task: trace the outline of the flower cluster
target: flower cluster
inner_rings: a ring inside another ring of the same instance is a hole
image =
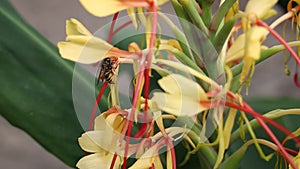
[[[238,1],[232,0],[224,1],[212,16],[212,1],[198,0],[170,0],[181,23],[182,30],[165,14],[159,11],[161,5],[165,4],[168,0],[79,0],[85,9],[94,15],[101,17],[115,14],[107,41],[95,36],[76,19],[66,20],[66,41],[58,43],[59,52],[63,58],[86,64],[94,64],[100,62],[100,74],[96,77],[103,82],[91,117],[89,130],[78,139],[80,145],[88,154],[77,162],[77,168],[87,169],[106,168],[156,169],[161,168],[175,169],[179,163],[175,150],[178,143],[184,145],[186,154],[180,165],[186,164],[192,154],[199,153],[199,160],[208,159],[207,168],[217,168],[221,167],[238,168],[240,158],[235,157],[244,155],[248,146],[254,143],[262,159],[269,160],[274,153],[280,154],[292,169],[300,168],[298,151],[283,146],[287,140],[293,139],[296,143],[300,143],[298,136],[300,131],[291,132],[274,120],[283,116],[291,114],[300,114],[300,109],[272,111],[263,115],[255,111],[243,100],[241,90],[244,85],[248,88],[256,64],[285,49],[291,54],[298,66],[300,65],[300,58],[291,47],[300,45],[300,41],[287,42],[273,29],[282,22],[291,19],[298,23],[299,2],[295,1],[297,5],[293,6],[291,1],[288,6],[288,13],[278,19],[269,26],[264,21],[277,13],[273,8],[277,0],[250,0],[244,10],[239,9]],[[118,67],[122,67],[124,63],[131,63],[135,74],[131,99],[132,107],[122,107],[119,100],[118,92],[111,92],[110,97],[112,104],[110,108],[99,116],[95,118],[96,109],[107,85],[113,90],[118,84]],[[145,46],[138,42],[131,42],[126,50],[111,45],[111,40],[115,33],[132,23],[135,29],[144,28]],[[117,21],[118,12],[126,9],[131,20],[115,30],[114,26]],[[226,150],[240,138],[244,139],[245,143],[233,153],[229,154]],[[271,125],[287,135],[286,141],[281,142],[267,125]],[[266,46],[262,45],[269,34],[275,37],[280,44],[276,46]],[[257,138],[254,129],[259,126],[264,129],[270,140]],[[163,26],[158,19],[163,20],[173,33],[174,38],[162,35]],[[260,145],[269,146],[275,152],[266,156]],[[150,96],[150,89],[153,84],[159,84],[160,91],[155,91]],[[246,114],[254,117],[251,122]],[[239,123],[241,127],[234,127],[234,123]],[[297,71],[295,81],[298,85]],[[247,132],[249,137],[244,137]]]

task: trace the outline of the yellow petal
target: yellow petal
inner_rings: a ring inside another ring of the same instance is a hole
[[[295,163],[298,168],[300,168],[300,150],[297,156],[293,158],[293,162]],[[289,169],[294,169],[290,166],[292,165],[289,165]]]
[[[167,44],[179,50],[180,51],[182,51],[182,49],[178,41],[174,39],[169,39],[171,40],[168,40]]]
[[[244,64],[241,74],[240,81],[241,84],[245,82],[247,76],[249,80],[251,77],[251,73],[249,76],[249,72],[251,69],[252,73],[254,71],[255,61],[254,59],[249,57],[245,57],[243,60]]]
[[[246,6],[245,11],[248,14],[254,14],[259,18],[260,18],[264,17],[267,12],[277,3],[277,0],[249,0]]]
[[[155,156],[154,159],[154,168],[157,169],[163,169],[163,165],[162,164],[159,156]]]
[[[134,9],[135,8],[128,8],[127,11],[128,14],[132,22],[132,23],[137,30],[138,28],[138,24],[136,16]]]
[[[94,153],[96,154],[89,155],[84,157],[80,159],[76,165],[79,169],[102,169],[110,168],[111,162],[114,154],[108,153],[107,154],[103,153]],[[121,168],[121,161],[120,157],[117,157],[114,167],[114,169],[117,169]]]
[[[159,155],[157,153],[157,147],[156,145],[149,148],[135,163],[128,169],[149,169],[152,165],[153,161],[154,163],[155,158],[159,158]]]
[[[107,114],[103,113],[101,115],[96,117],[94,126],[94,130],[105,130],[106,126],[107,126],[107,122],[105,120],[105,115]]]
[[[277,11],[273,9],[271,9],[267,11],[261,18],[263,20],[265,20],[277,14]]]
[[[126,9],[130,7],[120,0],[80,0],[81,3],[87,11],[96,16],[97,16],[101,17],[110,15],[122,10]]]
[[[230,109],[229,113],[228,114],[224,128],[224,146],[226,150],[229,146],[230,142],[231,133],[233,126],[235,123],[235,118],[237,113],[237,109]]]
[[[251,58],[255,60],[257,60],[260,58],[261,44],[264,40],[266,35],[268,32],[265,28],[257,26],[255,26],[246,32],[246,38],[245,57]]]
[[[208,109],[207,107],[202,106],[197,98],[188,97],[181,95],[173,95],[160,92],[155,92],[151,100],[153,105],[159,109],[174,115],[179,116],[192,116],[197,114],[198,113]]]
[[[245,47],[245,36],[246,38],[245,34],[241,34],[243,35],[238,36],[238,38],[236,39],[228,50],[227,54],[226,55],[226,63],[228,63],[236,61],[242,59],[242,58],[244,55],[245,49],[244,51]]]
[[[119,144],[119,140],[120,136],[119,134],[111,130],[107,129],[108,130],[103,130],[91,131],[84,133],[82,137],[89,137],[89,139],[104,150],[112,153],[115,152]],[[79,142],[80,146],[83,147],[87,147],[85,144],[85,142]]]
[[[164,77],[158,81],[159,85],[163,88],[162,89],[169,93],[181,93],[186,96],[189,96],[193,98],[197,98],[199,99],[201,98],[205,100],[207,99],[205,91],[202,88],[202,87],[192,80],[185,77],[181,75],[177,74],[171,74],[168,76]]]
[[[81,23],[77,20],[73,18],[70,18],[72,19],[66,21],[66,33],[68,36],[71,35],[79,35],[92,36],[92,35],[88,30],[88,29],[84,27],[82,23]]]
[[[200,104],[200,101],[208,100],[205,91],[195,82],[178,74],[171,74],[159,80],[158,82],[161,87],[166,93],[159,92],[155,92],[151,100],[154,107],[158,107],[159,109],[177,116],[182,116],[186,115],[191,116],[208,109]]]
[[[121,115],[114,113],[115,114],[108,115],[108,118],[107,116],[106,120],[110,126],[113,126],[111,127],[115,130],[114,131],[121,133],[121,131],[122,131],[125,124],[126,123],[125,120]]]
[[[166,159],[167,169],[173,169],[172,158],[171,152],[172,151],[168,150],[166,156],[167,158]]]
[[[96,37],[92,37],[76,35],[72,35],[67,37],[67,42],[59,42],[58,45],[59,51],[62,57],[69,60],[82,63],[87,64],[95,63],[103,59],[108,52],[109,50],[113,48],[114,47],[103,40]]]
[[[103,150],[100,146],[95,143],[87,134],[83,134],[80,138],[78,138],[79,145],[80,145],[82,149],[88,152],[92,152],[93,153],[98,152],[102,152]]]

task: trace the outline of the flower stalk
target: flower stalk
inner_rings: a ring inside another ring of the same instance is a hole
[[[295,60],[296,64],[300,67],[300,58],[292,48],[300,46],[299,41],[287,42],[273,29],[287,19],[294,18],[294,12],[300,10],[298,5],[294,7],[286,14],[280,17],[269,26],[265,21],[276,13],[273,8],[277,0],[250,0],[246,5],[245,9],[239,9],[239,3],[235,0],[222,1],[215,13],[212,9],[214,1],[204,0],[170,0],[178,16],[188,21],[178,20],[183,30],[170,17],[162,13],[160,5],[167,3],[167,0],[136,0],[128,1],[116,0],[106,1],[108,5],[103,7],[104,0],[80,0],[85,9],[94,15],[101,17],[114,14],[106,41],[91,34],[79,21],[72,19],[67,22],[67,40],[58,44],[62,57],[74,61],[86,64],[92,64],[101,62],[101,70],[98,76],[103,83],[96,99],[90,119],[89,130],[78,139],[82,148],[91,154],[84,157],[78,162],[79,168],[86,169],[90,166],[100,166],[94,161],[101,161],[106,168],[136,169],[141,168],[162,169],[160,168],[176,169],[179,155],[175,153],[175,146],[182,146],[183,142],[187,153],[182,164],[188,165],[190,156],[194,154],[201,154],[197,160],[201,163],[203,159],[208,159],[208,164],[203,166],[207,168],[217,168],[227,166],[238,168],[242,157],[234,158],[239,155],[243,157],[249,145],[254,143],[261,157],[265,160],[272,158],[274,153],[266,156],[259,145],[266,145],[279,154],[289,163],[290,167],[295,169],[299,168],[297,161],[298,150],[284,147],[285,141],[281,143],[268,125],[275,127],[289,138],[294,140],[296,144],[300,144],[297,132],[292,132],[279,123],[273,121],[273,117],[256,112],[243,99],[242,86],[249,87],[252,76],[255,76],[254,69],[258,63],[269,58],[281,50],[287,50]],[[133,90],[129,97],[131,105],[122,106],[118,96],[118,66],[122,67],[124,63],[131,65],[135,74],[132,86]],[[129,24],[133,24],[135,29],[143,28],[144,45],[134,40],[128,45],[128,50],[124,50],[111,44],[112,38],[121,31],[126,32]],[[97,109],[101,106],[100,101],[108,84],[110,84],[113,104],[108,110],[95,117]],[[250,140],[237,149],[232,148],[232,143],[238,139],[238,132],[250,136]],[[119,13],[125,9],[131,18],[115,29]],[[262,45],[270,32],[282,45],[272,46]],[[257,128],[264,130],[271,140],[261,139],[254,133]],[[175,35],[162,35],[166,27]],[[294,73],[295,84],[299,87],[298,73]],[[130,157],[137,159],[131,166],[128,161]],[[245,113],[252,116],[255,120],[249,121]],[[236,129],[233,124],[240,122],[240,128]],[[161,158],[160,153],[164,153],[166,159]],[[283,113],[277,116],[286,116],[291,115]],[[158,84],[157,90],[150,90]],[[228,149],[236,153],[230,154]],[[239,77],[239,83],[235,82]]]

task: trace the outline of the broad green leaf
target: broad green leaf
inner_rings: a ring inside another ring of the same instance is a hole
[[[76,162],[85,154],[79,146],[77,139],[84,132],[77,118],[72,98],[72,80],[74,63],[63,60],[59,55],[56,47],[44,38],[31,27],[22,20],[7,0],[0,0],[0,30],[1,34],[0,39],[0,84],[1,88],[0,93],[0,114],[5,118],[13,125],[25,131],[30,135],[48,151],[56,156],[70,166],[75,166]],[[80,92],[84,98],[86,93],[90,93],[94,84],[87,85],[87,77],[92,78],[85,71],[75,73],[75,79],[79,79],[77,83],[78,88]],[[88,99],[82,101],[82,107],[92,107],[94,100]],[[87,120],[91,112],[85,112]]]

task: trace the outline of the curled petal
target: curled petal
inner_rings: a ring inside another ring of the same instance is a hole
[[[109,125],[113,127],[114,131],[118,131],[117,132],[121,133],[126,122],[127,121],[123,118],[124,117],[120,115],[115,113],[115,114],[108,115],[106,119],[106,120],[109,124]]]

